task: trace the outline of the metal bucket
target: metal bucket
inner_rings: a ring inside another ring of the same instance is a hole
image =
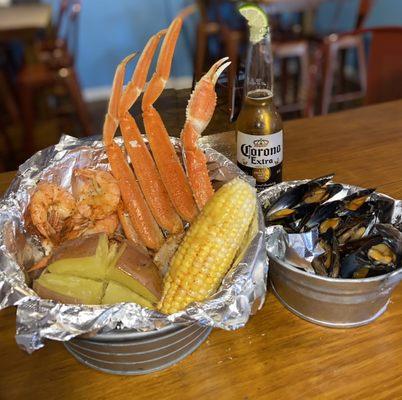
[[[338,279],[323,277],[311,274],[294,267],[270,255],[270,265],[269,276],[273,292],[283,305],[298,316],[308,321],[324,326],[336,328],[350,328],[367,324],[379,317],[386,310],[392,291],[402,279],[402,269],[377,277],[361,279]]]
[[[191,353],[203,343],[213,329],[195,324],[189,325],[172,325],[157,331],[145,332],[132,332],[116,331],[97,335],[91,339],[76,338],[64,343],[68,351],[80,362],[88,366],[106,373],[128,375],[146,374],[166,368],[175,364]]]

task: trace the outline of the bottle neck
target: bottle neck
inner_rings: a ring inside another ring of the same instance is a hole
[[[270,33],[268,29],[261,39],[257,42],[250,41],[249,43],[246,62],[246,70],[244,90],[245,96],[258,97],[273,97],[273,62]]]

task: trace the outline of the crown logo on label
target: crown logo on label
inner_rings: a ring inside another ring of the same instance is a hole
[[[255,147],[264,147],[268,146],[269,142],[269,140],[263,139],[256,139],[258,140],[254,140],[253,143]]]

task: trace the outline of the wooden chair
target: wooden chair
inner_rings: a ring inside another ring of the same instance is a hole
[[[299,111],[303,116],[311,116],[313,108],[308,105],[307,99],[310,97],[307,95],[310,74],[309,71],[309,48],[307,40],[294,39],[293,32],[289,37],[282,31],[279,38],[275,34],[277,27],[274,23],[276,21],[275,17],[271,17],[271,27],[274,57],[281,63],[281,102],[278,109],[283,113]],[[227,72],[227,83],[228,109],[231,121],[235,118],[238,110],[236,110],[236,87],[239,82],[239,68],[241,56],[241,46],[247,44],[248,34],[246,29],[235,29],[229,26],[218,13],[220,20],[220,32],[225,53],[229,58],[231,62]],[[293,99],[289,102],[287,101],[288,83],[290,77],[288,70],[288,61],[291,59],[296,59],[300,68],[293,91]]]
[[[197,27],[196,40],[196,48],[194,64],[194,81],[197,82],[202,76],[205,71],[205,65],[207,60],[208,46],[208,40],[211,36],[219,34],[220,30],[220,24],[216,21],[210,20],[208,13],[208,8],[211,2],[203,0],[197,0],[197,4],[200,15],[200,20]]]
[[[48,50],[42,52],[37,63],[24,66],[18,74],[16,79],[18,92],[20,97],[21,110],[25,136],[24,139],[24,152],[28,155],[34,151],[34,142],[33,135],[35,118],[34,111],[34,97],[37,90],[52,87],[59,85],[64,87],[73,104],[82,128],[82,134],[89,135],[93,133],[89,113],[86,105],[83,99],[77,74],[74,65],[74,53],[70,52],[69,46],[72,46],[76,51],[78,32],[78,19],[81,8],[80,2],[76,0],[69,5],[68,13],[64,10],[65,26],[64,35],[59,43],[66,43],[66,45],[60,46],[56,46],[52,49]]]
[[[349,101],[361,99],[365,96],[366,90],[367,73],[366,68],[365,45],[362,35],[357,35],[353,33],[332,34],[323,39],[322,47],[323,57],[322,91],[320,105],[321,114],[327,114],[332,104],[339,104]],[[355,50],[357,55],[357,75],[360,87],[356,90],[345,90],[345,77],[346,51]],[[358,18],[357,19],[357,30],[361,29],[368,14],[373,4],[373,0],[361,0]],[[340,77],[340,93],[333,94],[335,75],[338,70]]]
[[[364,98],[364,104],[370,104],[402,98],[402,83],[400,83],[400,77],[402,73],[402,27],[381,27],[377,28],[360,29],[353,32],[334,36],[331,41],[327,46],[327,50],[336,52],[337,48],[350,41],[355,41],[352,43],[363,43],[366,36],[370,34],[370,52],[368,61],[366,67],[366,61],[359,69],[363,72],[360,84],[362,89],[360,92],[352,93],[345,93],[341,95],[345,101],[352,98]],[[324,111],[328,110],[330,104],[328,98],[335,102],[338,97],[331,95],[330,97],[329,92],[324,93],[322,102]],[[327,77],[331,75],[328,71],[324,72]]]

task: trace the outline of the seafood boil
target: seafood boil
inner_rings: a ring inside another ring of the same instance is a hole
[[[164,88],[169,77],[172,59],[183,21],[180,15],[164,30],[151,37],[138,60],[134,73],[127,85],[123,88],[126,66],[137,54],[128,55],[117,67],[103,130],[103,142],[111,171],[88,168],[73,169],[70,188],[64,188],[52,182],[44,181],[39,182],[30,199],[26,217],[26,225],[30,232],[39,237],[46,255],[28,270],[34,289],[41,297],[69,304],[112,304],[120,302],[131,302],[169,314],[181,311],[191,303],[205,300],[216,292],[229,269],[236,264],[258,231],[257,222],[257,202],[255,190],[244,180],[236,178],[225,184],[215,193],[209,175],[206,156],[196,143],[213,116],[216,103],[215,85],[219,76],[230,63],[224,58],[216,62],[196,85],[188,103],[185,123],[181,133],[182,159],[178,156],[163,122],[154,105]],[[147,85],[142,100],[142,113],[147,139],[147,144],[129,111],[144,89],[151,63],[159,44],[163,39],[155,71]],[[122,135],[124,147],[115,140],[115,134],[119,128]]]
[[[265,222],[267,226],[281,225],[289,235],[302,236],[311,232],[316,232],[318,238],[315,251],[317,255],[312,259],[310,272],[331,278],[358,279],[372,277],[392,272],[402,267],[402,233],[396,228],[390,224],[394,201],[386,197],[374,195],[375,189],[360,189],[351,193],[346,192],[341,184],[331,183],[333,175],[328,175],[295,185],[284,192],[274,202],[265,205]]]

